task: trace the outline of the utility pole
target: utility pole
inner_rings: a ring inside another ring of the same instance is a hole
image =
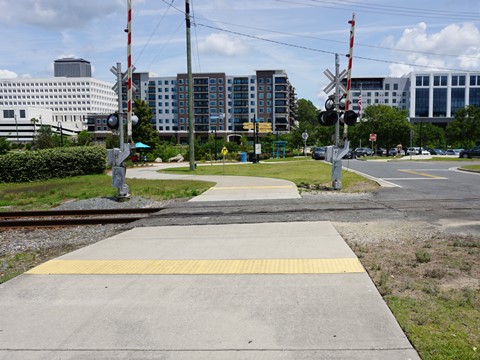
[[[191,24],[190,17],[190,4],[189,0],[185,0],[186,29],[187,62],[188,91],[188,108],[189,130],[189,170],[191,171],[195,170],[195,161],[194,138],[194,110],[193,103],[194,105],[193,96],[193,80],[191,60],[191,51],[190,28]]]

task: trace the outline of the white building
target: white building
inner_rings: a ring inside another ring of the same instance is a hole
[[[70,132],[76,133],[85,129],[86,119],[90,113],[103,114],[113,113],[118,109],[116,93],[111,89],[113,84],[92,78],[82,77],[77,78],[65,77],[56,77],[52,78],[22,79],[0,79],[0,110],[2,114],[0,126],[0,136],[12,137],[9,130],[2,130],[8,123],[15,122],[15,118],[9,117],[13,114],[17,114],[17,125],[32,126],[30,113],[36,113],[29,108],[37,109],[41,108],[50,110],[51,113],[42,115],[42,122],[63,128],[66,133]],[[21,115],[22,109],[25,113],[25,119]],[[32,141],[25,137],[22,141]],[[40,123],[36,123],[37,128]]]
[[[407,111],[411,123],[420,123],[427,122],[436,124],[444,128],[453,120],[456,111],[470,105],[480,106],[480,72],[437,71],[419,72],[410,73],[402,77],[357,77],[352,79],[352,107],[353,111],[358,111],[358,98],[361,93],[362,109],[372,105],[386,105]]]

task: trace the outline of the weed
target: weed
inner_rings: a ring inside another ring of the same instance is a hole
[[[443,278],[446,276],[447,272],[446,270],[438,267],[432,267],[434,268],[429,268],[425,270],[425,276],[430,278],[439,279]]]
[[[392,291],[388,284],[389,283],[389,279],[390,277],[388,273],[384,271],[383,270],[380,274],[380,278],[378,284],[378,289],[382,296],[390,295],[392,292]]]
[[[417,251],[416,253],[415,251],[416,262],[419,263],[427,263],[431,261],[431,257],[429,253],[425,251]]]

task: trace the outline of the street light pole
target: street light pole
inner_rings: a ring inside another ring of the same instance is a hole
[[[61,142],[61,147],[63,147],[63,131],[62,124],[59,120],[58,124],[57,124],[60,130]]]
[[[15,119],[16,131],[17,145],[19,142],[19,138],[18,127],[17,116],[15,113],[14,117]]]

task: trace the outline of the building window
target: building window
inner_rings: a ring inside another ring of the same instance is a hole
[[[394,83],[393,86],[393,90],[398,90],[398,83]]]
[[[416,76],[416,86],[429,86],[429,76]]]
[[[390,84],[385,84],[385,90],[390,90]]]
[[[462,109],[465,107],[465,88],[452,88],[451,91],[451,115],[453,116],[457,110]]]
[[[445,75],[441,75],[443,76],[434,76],[434,86],[447,86],[447,76]]]
[[[14,118],[14,110],[3,110],[3,117],[6,118]]]
[[[433,116],[436,117],[446,117],[447,101],[447,89],[441,88],[437,88],[439,89],[434,89],[433,94]]]
[[[470,106],[475,106],[480,107],[480,88],[471,88],[469,94],[470,94],[469,103]],[[480,81],[480,76],[479,79]]]
[[[465,76],[463,75],[456,75],[452,76],[452,86],[465,86]]]
[[[429,103],[429,89],[416,89],[415,96],[415,116],[418,117],[428,117]]]

